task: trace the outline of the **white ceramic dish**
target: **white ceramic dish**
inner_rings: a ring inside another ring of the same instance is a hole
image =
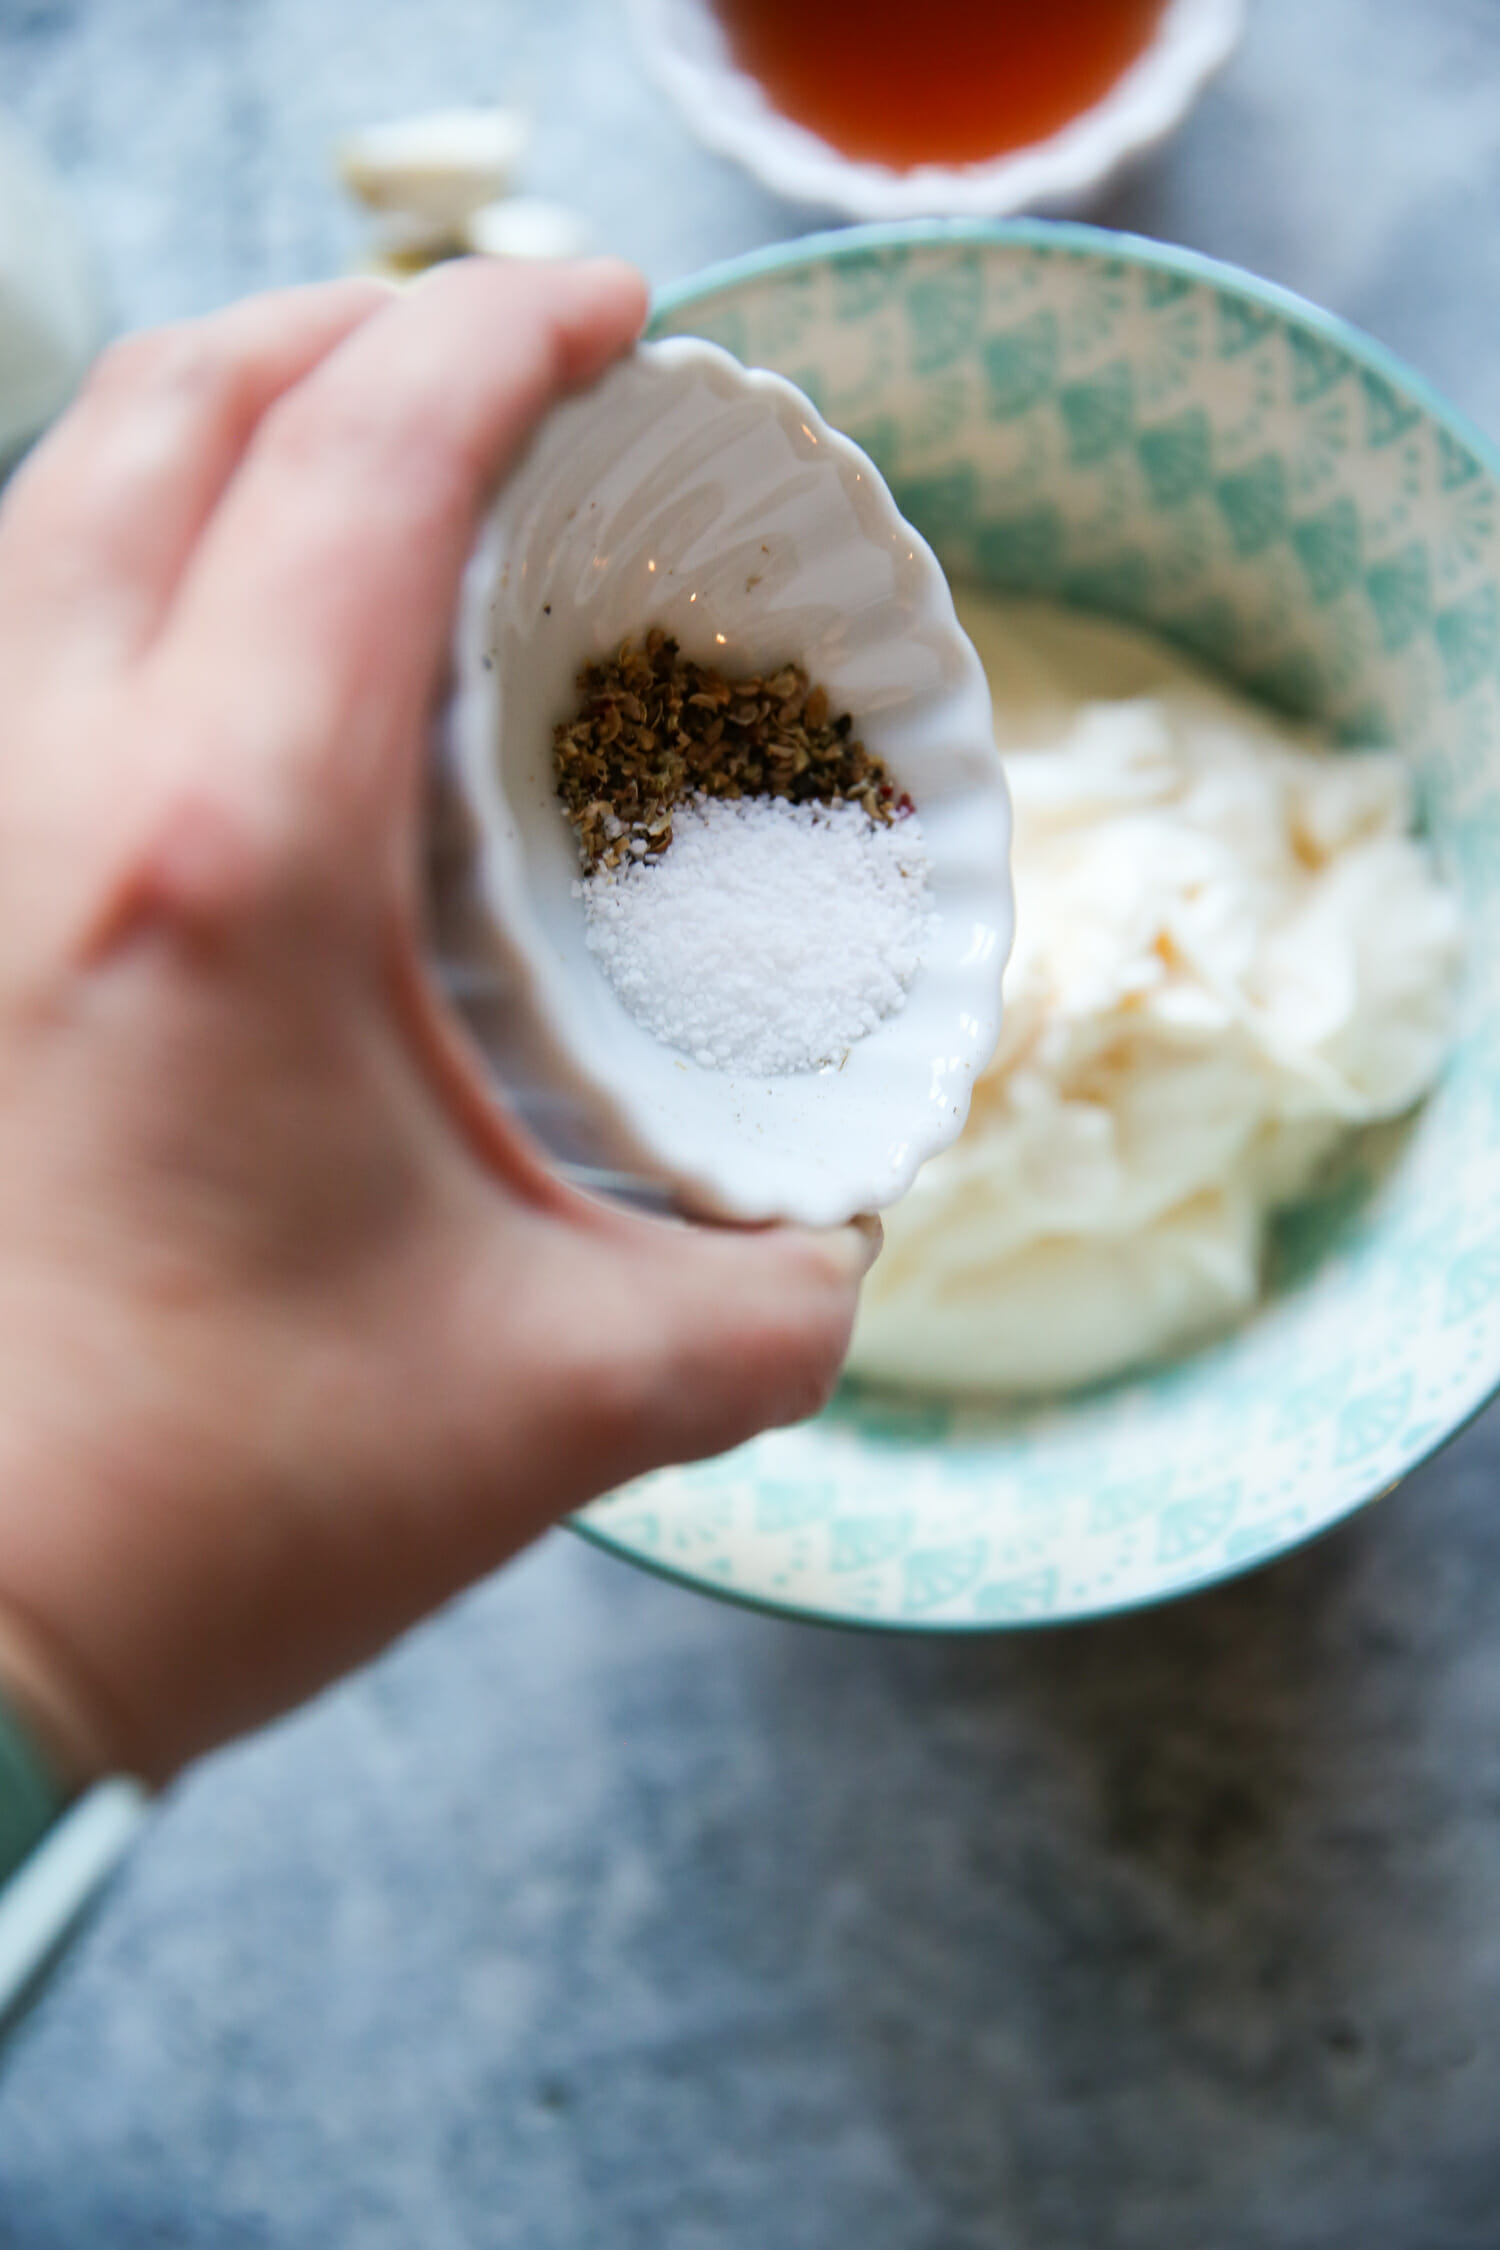
[[[1211,76],[1230,56],[1243,29],[1244,0],[1170,0],[1153,41],[1100,102],[1044,141],[965,167],[922,166],[903,172],[849,158],[774,108],[760,84],[737,67],[710,0],[630,0],[630,15],[645,64],[692,131],[711,149],[737,162],[770,189],[791,200],[870,220],[944,215],[989,216],[1075,210],[1100,191],[1126,162],[1142,155],[1176,129]]]
[[[944,573],[863,452],[827,426],[803,394],[779,376],[747,370],[713,344],[682,340],[643,348],[551,418],[499,503],[470,567],[458,631],[447,762],[471,828],[469,933],[448,973],[505,1088],[537,1133],[560,1158],[664,1184],[680,1207],[710,1216],[832,1225],[895,1200],[927,1157],[956,1137],[998,1033],[1001,977],[1010,942],[1009,814],[982,667],[957,622]],[[706,1069],[652,1037],[629,1016],[586,947],[575,843],[554,791],[552,728],[577,708],[577,670],[659,623],[692,659],[737,673],[799,659],[916,802],[929,852],[935,927],[905,1007],[850,1049],[838,1068],[764,1079]]]

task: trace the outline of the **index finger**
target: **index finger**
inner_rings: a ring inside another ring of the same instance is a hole
[[[461,575],[484,501],[553,399],[589,381],[637,335],[645,312],[645,284],[632,269],[611,261],[535,267],[473,260],[442,269],[365,322],[265,418],[181,585],[162,653],[209,681],[219,710],[254,710],[253,756],[325,768],[389,800],[389,761],[414,755],[425,711],[444,658]]]
[[[353,279],[268,293],[213,314],[120,340],[103,353],[77,402],[30,457],[5,495],[0,542],[0,606],[8,649],[39,653],[55,666],[62,650],[75,670],[87,654],[118,665],[146,644],[168,611],[179,576],[265,410],[392,294],[387,284]]]

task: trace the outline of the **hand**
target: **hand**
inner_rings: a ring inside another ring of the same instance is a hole
[[[606,1209],[559,1184],[492,1099],[420,963],[419,812],[425,722],[442,672],[459,576],[487,495],[550,402],[627,349],[643,317],[640,279],[615,265],[527,269],[472,262],[446,268],[403,296],[356,281],[272,296],[110,350],[77,405],[23,468],[0,510],[0,1678],[75,1778],[111,1766],[161,1778],[197,1752],[305,1696],[587,1498],[653,1465],[714,1451],[820,1404],[843,1356],[868,1237],[697,1231]]]

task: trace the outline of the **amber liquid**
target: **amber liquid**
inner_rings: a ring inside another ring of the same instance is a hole
[[[738,65],[762,84],[774,106],[848,156],[904,170],[925,163],[957,165],[983,160],[1046,138],[1099,101],[1151,41],[1166,0],[713,0]]]

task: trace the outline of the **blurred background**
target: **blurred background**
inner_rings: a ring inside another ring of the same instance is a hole
[[[635,1574],[561,1533],[307,1713],[197,1769],[178,1787],[36,2010],[0,2057],[0,2245],[26,2250],[182,2245],[670,2250],[1148,2250],[1494,2250],[1500,2235],[1500,1427],[1491,1414],[1377,1508],[1272,1570],[1188,1603],[1106,1625],[964,1643],[850,1636],[746,1616]],[[343,268],[366,252],[370,227],[335,183],[331,148],[349,129],[426,106],[496,100],[527,112],[534,130],[516,185],[579,213],[594,240],[662,282],[821,223],[700,148],[648,80],[613,0],[0,0],[0,98],[67,183],[115,326],[144,325]],[[1392,345],[1492,435],[1500,434],[1500,20],[1490,0],[1251,0],[1244,42],[1172,140],[1084,215],[1234,259],[1315,299]]]

